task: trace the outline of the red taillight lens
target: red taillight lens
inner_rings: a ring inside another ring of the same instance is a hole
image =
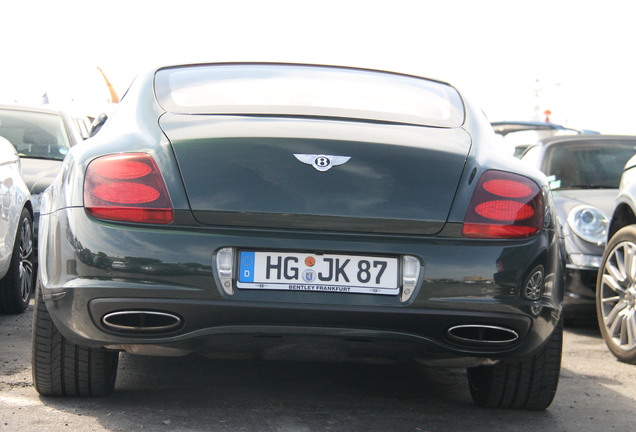
[[[100,157],[91,162],[87,168],[84,189],[84,204],[87,212],[97,218],[112,220],[147,223],[165,224],[173,222],[173,208],[163,179],[154,160],[150,155],[143,153],[132,153]]]
[[[483,188],[494,195],[509,198],[522,198],[530,196],[532,193],[532,189],[529,185],[512,180],[496,179],[488,180],[483,183]]]
[[[481,177],[474,192],[464,220],[463,235],[467,237],[480,238],[523,238],[532,236],[538,233],[543,225],[543,202],[541,192],[537,184],[528,178],[516,174],[499,171],[486,171]]]
[[[475,212],[481,216],[488,219],[503,221],[518,220],[523,220],[531,218],[535,213],[533,208],[526,204],[515,201],[505,200],[497,200],[493,201],[489,201],[479,204],[475,208]]]

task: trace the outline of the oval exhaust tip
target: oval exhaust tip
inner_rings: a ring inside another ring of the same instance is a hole
[[[119,311],[109,313],[103,316],[102,321],[103,325],[111,331],[125,332],[158,333],[169,332],[179,329],[183,323],[182,319],[177,315],[165,312],[155,311],[148,311],[132,310],[130,311]]]
[[[516,331],[505,327],[476,324],[470,324],[468,325],[460,325],[449,328],[447,334],[450,340],[456,343],[473,346],[490,347],[503,346],[511,344],[517,341],[520,338]]]

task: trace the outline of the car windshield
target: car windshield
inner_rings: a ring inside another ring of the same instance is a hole
[[[552,145],[547,148],[543,163],[545,174],[552,178],[552,189],[567,189],[618,188],[625,163],[636,153],[636,141],[614,141],[580,142]]]
[[[16,149],[22,158],[34,158],[62,160],[69,151],[70,143],[62,118],[57,114],[17,110],[10,110],[0,109],[0,135],[10,141]]]
[[[235,65],[207,65],[169,68],[160,70],[156,73],[155,90],[159,103],[169,112],[184,114],[241,114],[333,117],[392,122],[441,127],[459,127],[464,121],[464,108],[460,96],[454,88],[446,84],[412,76],[372,71],[320,66],[249,64]]]

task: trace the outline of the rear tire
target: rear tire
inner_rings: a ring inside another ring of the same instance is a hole
[[[58,330],[52,320],[42,296],[42,291],[38,278],[33,321],[32,357],[32,370],[35,389],[43,396],[105,396],[111,393],[115,384],[119,352],[82,347],[67,340]]]
[[[5,276],[0,280],[0,313],[5,314],[18,314],[24,312],[27,308],[34,289],[35,278],[34,271],[34,262],[35,258],[34,245],[33,220],[29,211],[26,208],[22,210],[14,244],[9,270]]]
[[[534,355],[522,361],[501,363],[493,366],[483,366],[467,369],[471,395],[476,405],[489,408],[523,409],[530,410],[544,410],[551,404],[557,389],[560,372],[562,349],[562,339],[563,329],[561,318],[553,333],[541,350]]]

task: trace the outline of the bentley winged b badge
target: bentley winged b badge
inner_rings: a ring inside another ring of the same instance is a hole
[[[311,165],[317,170],[323,172],[329,170],[332,166],[336,166],[341,165],[347,162],[351,158],[348,156],[322,155],[314,154],[294,154],[295,157],[300,161],[306,164]]]

